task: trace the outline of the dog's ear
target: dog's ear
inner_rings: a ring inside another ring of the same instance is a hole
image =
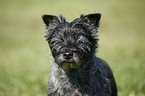
[[[87,22],[95,27],[99,27],[99,22],[101,18],[101,14],[99,13],[95,13],[95,14],[81,15],[80,19],[81,18],[82,18],[89,21],[87,21]]]
[[[58,20],[57,16],[49,15],[43,15],[42,18],[47,27],[51,26],[55,25],[54,26],[58,24],[59,24],[59,20]]]

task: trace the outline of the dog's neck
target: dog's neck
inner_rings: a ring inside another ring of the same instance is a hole
[[[64,80],[69,80],[68,82],[72,83],[70,84],[79,85],[74,83],[78,82],[82,82],[83,83],[79,86],[84,85],[86,85],[89,81],[89,80],[92,78],[88,76],[94,76],[96,72],[96,68],[97,69],[94,61],[96,60],[91,60],[96,58],[94,54],[93,58],[92,58],[86,62],[82,68],[78,69],[72,69],[66,70],[59,67],[58,64],[54,64],[53,67],[53,69],[52,70],[57,73],[55,76],[55,78],[60,79],[56,77],[60,77],[61,76],[62,78],[58,82],[67,82]],[[63,78],[64,78],[63,80],[65,81],[62,81],[62,79]]]

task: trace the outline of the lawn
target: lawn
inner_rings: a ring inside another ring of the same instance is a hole
[[[97,56],[102,58],[108,62],[113,71],[118,87],[118,96],[145,96],[145,33],[145,11],[144,0],[87,0],[70,0],[72,1],[64,0],[5,0],[1,0],[0,3],[0,96],[45,96],[47,95],[46,91],[48,78],[52,65],[51,55],[49,51],[49,47],[43,36],[45,29],[45,27],[40,17],[44,14],[52,14],[57,15],[61,13],[69,21],[71,21],[82,14],[86,14],[91,13],[98,12],[102,13],[102,16],[100,24],[99,33],[100,33],[99,50],[96,54]]]

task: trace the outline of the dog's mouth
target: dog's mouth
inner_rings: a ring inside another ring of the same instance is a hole
[[[73,57],[69,58],[66,58],[63,53],[62,55],[61,53],[58,57],[55,57],[55,60],[56,62],[59,66],[60,67],[64,69],[79,69],[82,63],[80,61],[79,57],[75,55],[77,54],[73,53]],[[66,55],[70,55],[68,54],[66,54]],[[68,57],[69,57],[70,56],[68,56]]]
[[[70,61],[62,61],[60,64],[60,66],[64,69],[75,69],[79,67],[78,64],[74,63],[76,62]]]
[[[61,63],[66,64],[73,64],[75,62],[69,61],[64,61]]]

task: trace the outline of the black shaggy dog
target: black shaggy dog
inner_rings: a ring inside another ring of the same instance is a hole
[[[71,22],[67,22],[63,16],[44,15],[42,17],[43,20],[46,25],[46,31],[44,36],[48,42],[49,45],[54,59],[54,63],[52,69],[49,80],[47,92],[48,96],[117,96],[117,89],[115,81],[111,70],[106,62],[99,58],[95,56],[95,51],[98,46],[98,30],[99,22],[102,14],[96,13],[95,14],[81,15],[80,18],[76,18],[75,20]]]

